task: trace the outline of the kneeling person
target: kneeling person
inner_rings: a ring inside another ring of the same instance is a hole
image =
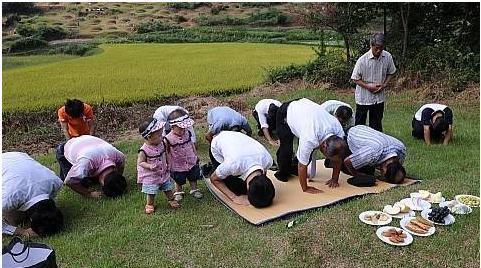
[[[59,161],[61,170],[66,174],[65,184],[78,193],[84,196],[98,198],[104,195],[108,197],[116,197],[122,195],[126,189],[126,180],[123,175],[124,163],[124,154],[118,150],[113,146],[101,139],[90,135],[84,135],[79,137],[71,139],[65,144],[64,151],[65,159],[69,162]],[[90,190],[88,186],[88,181],[93,179],[98,181],[102,187],[102,192]]]
[[[324,109],[330,114],[336,117],[341,124],[344,131],[345,133],[350,128],[354,126],[355,124],[354,114],[352,108],[349,104],[336,100],[329,100],[319,105]]]
[[[354,176],[361,175],[374,175],[375,168],[379,169],[381,173],[381,179],[389,183],[399,184],[403,182],[406,175],[406,172],[402,164],[404,160],[406,152],[406,148],[402,142],[395,138],[363,125],[358,125],[351,128],[348,133],[347,140],[349,148],[352,153],[344,161],[347,172]]]
[[[273,161],[268,151],[257,141],[239,132],[227,131],[223,131],[214,137],[211,144],[211,148],[213,156],[220,164],[215,170],[211,177],[212,184],[236,204],[243,205],[252,205],[258,208],[266,207],[271,205],[275,194],[275,189],[271,181],[266,175],[267,169],[272,165]]]
[[[446,145],[448,144],[453,134],[452,129],[453,115],[452,111],[448,106],[440,104],[432,103],[423,105],[416,113],[412,121],[412,136],[420,139],[424,139],[427,145],[430,145],[433,139],[438,140],[443,140],[443,144]]]
[[[252,114],[257,123],[258,131],[258,136],[264,136],[271,145],[275,146],[279,146],[279,141],[272,139],[273,134],[276,129],[276,116],[278,108],[283,104],[277,100],[271,99],[262,99],[255,106],[255,108],[252,112]]]

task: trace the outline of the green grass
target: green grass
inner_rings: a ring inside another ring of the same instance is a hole
[[[376,228],[362,223],[357,218],[362,211],[382,209],[385,204],[391,204],[420,189],[426,189],[434,192],[441,191],[449,200],[457,194],[466,193],[479,196],[479,105],[469,106],[459,103],[448,103],[454,109],[454,141],[448,146],[436,145],[429,147],[410,136],[411,118],[421,103],[416,101],[413,93],[408,91],[391,97],[386,102],[384,125],[385,131],[403,141],[407,147],[406,168],[409,174],[418,176],[424,182],[406,187],[399,187],[380,194],[370,195],[326,208],[316,209],[293,216],[297,223],[293,228],[286,229],[287,219],[272,222],[259,227],[253,226],[227,209],[210,195],[202,181],[200,185],[206,197],[199,201],[189,197],[182,202],[183,207],[177,211],[169,210],[164,196],[159,196],[156,201],[158,208],[154,215],[148,216],[143,213],[144,197],[135,186],[135,159],[141,140],[120,141],[115,145],[127,155],[126,175],[130,181],[128,194],[117,200],[105,200],[97,201],[83,198],[65,187],[59,194],[58,203],[65,213],[66,229],[63,233],[53,237],[39,240],[52,245],[56,250],[59,264],[64,267],[285,267],[479,267],[479,207],[471,215],[457,216],[454,226],[438,227],[434,236],[423,238],[415,237],[412,246],[399,248],[384,244],[375,235]],[[274,97],[282,101],[300,97],[307,97],[319,102],[335,98],[353,104],[353,94],[336,95],[333,91],[308,89]],[[37,157],[43,164],[58,171],[53,154]],[[203,161],[207,160],[207,144],[200,138],[199,152]],[[247,103],[252,107],[259,98],[247,98]],[[205,133],[205,128],[197,128],[198,135]],[[399,227],[399,220],[394,219],[392,224]],[[213,228],[201,227],[212,223]],[[252,124],[254,119],[249,115],[249,119]]]
[[[254,86],[263,81],[264,68],[306,62],[313,57],[314,53],[310,46],[290,45],[264,44],[215,43],[217,44],[142,44],[120,45],[100,45],[104,53],[86,57],[48,64],[7,70],[3,72],[3,111],[35,110],[57,107],[68,98],[77,98],[95,104],[105,101],[118,103],[152,99],[173,95],[184,95],[246,89]]]
[[[78,58],[78,56],[65,55],[61,54],[59,55],[44,55],[22,56],[3,56],[2,63],[2,70],[4,71],[19,68],[27,67],[32,66],[41,65],[68,60]]]

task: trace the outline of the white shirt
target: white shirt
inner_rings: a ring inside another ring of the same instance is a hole
[[[376,59],[372,53],[371,49],[358,59],[352,72],[351,79],[356,80],[361,80],[368,84],[383,84],[387,76],[395,73],[396,71],[392,56],[389,52],[383,50],[380,56]],[[385,89],[378,93],[372,93],[368,90],[356,84],[355,97],[356,103],[360,105],[371,105],[385,102]]]
[[[63,184],[62,180],[52,171],[39,163],[25,153],[17,152],[2,153],[2,213],[17,211],[26,211],[35,204],[42,200],[53,199],[61,188]],[[2,232],[8,234],[13,234],[16,228],[2,221]]]
[[[334,116],[337,110],[340,106],[346,106],[350,108],[353,110],[351,106],[349,104],[336,100],[329,100],[319,105],[324,109],[330,114]],[[355,118],[354,111],[351,117],[344,128],[347,129],[355,125]]]
[[[321,143],[329,137],[333,135],[343,138],[344,136],[344,132],[340,123],[336,118],[327,112],[318,104],[308,99],[304,98],[297,101],[292,101],[289,105],[287,111],[287,116],[286,121],[292,132],[295,136],[299,138],[299,143],[297,153],[297,157],[300,163],[308,166],[312,152],[319,147]]]
[[[435,113],[436,112],[439,111],[443,111],[444,109],[448,107],[448,106],[441,104],[433,103],[429,103],[431,104],[426,104],[421,107],[415,114],[415,119],[419,121],[422,121],[422,113],[424,109],[429,108],[433,109]]]
[[[102,171],[111,166],[120,167],[124,162],[125,156],[113,146],[100,138],[88,135],[84,135],[71,139],[65,144],[64,151],[64,156],[72,165],[72,166],[65,179],[65,183],[73,179],[76,180],[80,180],[86,177],[97,177]]]
[[[213,157],[221,164],[216,168],[215,173],[220,179],[224,179],[229,176],[237,176],[244,180],[253,172],[256,170],[262,170],[266,172],[268,168],[272,166],[273,161],[271,156],[265,147],[257,141],[246,135],[238,132],[230,131],[223,131],[214,137],[211,143],[211,149]]]
[[[272,99],[262,99],[256,104],[255,109],[258,115],[259,121],[261,128],[269,128],[269,126],[267,123],[267,119],[266,115],[268,114],[269,106],[272,104],[277,105],[275,106],[279,107],[283,104],[282,103],[276,100]]]
[[[172,105],[163,105],[165,106],[161,106],[154,112],[153,117],[154,118],[161,122],[168,122],[168,116],[175,110],[180,109],[189,114],[189,112],[184,108],[180,106]],[[196,134],[192,126],[188,128],[189,132],[191,132],[191,138],[194,143],[196,143]],[[166,130],[169,129],[170,131],[170,126],[168,124],[164,127],[163,134],[164,138],[167,135]]]

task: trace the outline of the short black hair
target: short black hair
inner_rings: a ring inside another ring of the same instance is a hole
[[[74,118],[78,118],[82,116],[83,114],[84,107],[84,103],[81,101],[77,99],[67,99],[66,103],[65,104],[65,111],[70,117]]]
[[[168,115],[167,119],[168,121],[173,120],[188,114],[187,112],[186,112],[182,109],[177,109],[173,111]]]
[[[107,174],[104,180],[104,183],[102,187],[102,190],[105,195],[105,196],[114,198],[120,196],[125,192],[127,184],[124,176],[118,172],[116,171],[110,172],[112,173]]]
[[[257,208],[261,208],[266,207],[271,205],[274,197],[275,197],[275,189],[273,184],[271,180],[267,178],[265,174],[261,174],[256,176],[250,180],[249,185],[247,192],[247,196],[250,204]]]
[[[447,131],[449,127],[449,126],[446,120],[443,115],[436,118],[432,125],[433,136],[440,137],[442,134],[442,132]]]
[[[47,236],[55,234],[62,230],[64,226],[64,220],[62,212],[57,208],[55,202],[51,199],[46,199],[36,203],[32,207],[27,210],[27,214],[31,221],[31,226],[32,230],[40,236]]]
[[[341,106],[340,106],[336,109],[335,116],[341,119],[343,123],[344,122],[348,122],[352,116],[353,114],[353,112],[351,108],[347,106],[343,105]]]
[[[386,182],[391,183],[397,184],[402,183],[406,175],[406,171],[402,165],[399,161],[394,161],[396,162],[389,163],[386,168],[386,172],[384,175]],[[400,180],[396,177],[399,171],[400,173],[401,171],[402,177]]]

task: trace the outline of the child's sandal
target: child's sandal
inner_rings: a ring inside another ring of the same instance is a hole
[[[182,200],[183,198],[183,196],[184,192],[182,191],[180,192],[176,192],[172,195],[174,195],[174,200],[178,202]]]
[[[151,214],[155,211],[155,207],[152,205],[145,205],[145,213],[147,214]]]
[[[168,202],[169,204],[172,209],[176,209],[180,208],[180,204],[176,201],[174,200],[169,200]]]
[[[201,199],[203,196],[201,192],[200,193],[200,189],[194,189],[196,190],[192,190],[188,193],[198,199]]]

